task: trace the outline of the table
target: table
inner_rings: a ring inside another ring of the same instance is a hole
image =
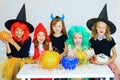
[[[25,64],[20,70],[17,75],[17,78],[22,78],[20,79],[25,80],[27,78],[29,80],[31,79],[29,78],[94,78],[103,77],[107,79],[105,80],[110,80],[108,79],[114,77],[114,75],[110,68],[106,65],[99,65],[91,64],[87,64],[83,66],[77,66],[75,70],[65,70],[64,68],[60,67],[60,64],[58,67],[54,69],[46,69],[40,68],[38,64]]]

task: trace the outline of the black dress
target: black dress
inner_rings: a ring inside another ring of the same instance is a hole
[[[110,56],[110,52],[113,46],[117,45],[116,44],[113,38],[112,39],[111,41],[107,41],[106,39],[100,40],[102,41],[96,40],[95,41],[92,37],[90,40],[91,46],[94,50],[96,55],[102,53],[103,53],[108,56]]]
[[[30,37],[24,42],[23,46],[20,41],[17,41],[17,43],[21,48],[18,52],[17,50],[13,45],[9,43],[11,51],[11,53],[7,53],[7,56],[10,57],[10,56],[20,58],[25,58],[29,56],[29,52],[28,54],[30,48],[31,42],[31,38]]]
[[[68,38],[67,35],[61,35],[60,37],[56,37],[52,35],[50,37],[52,44],[53,50],[59,52],[61,54],[64,50],[65,44],[64,44],[67,38]]]
[[[107,41],[106,39],[100,40],[102,41],[96,40],[95,41],[92,37],[90,40],[91,46],[94,50],[96,55],[102,53],[103,53],[108,56],[110,56],[110,52],[112,47],[115,45],[116,45],[116,44],[113,38],[112,39],[111,41]],[[88,79],[91,80],[97,80],[93,78],[92,78]],[[97,79],[98,80],[101,80],[99,79],[101,78]]]

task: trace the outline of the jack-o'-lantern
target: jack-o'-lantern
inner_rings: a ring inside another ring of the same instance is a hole
[[[49,69],[56,68],[58,65],[60,61],[60,54],[58,52],[52,51],[44,51],[40,56],[40,66],[43,68]]]
[[[78,65],[83,65],[87,63],[88,61],[88,59],[85,54],[84,51],[80,50],[78,50],[77,55],[77,56],[79,60]]]
[[[5,31],[1,31],[0,34],[0,39],[4,41],[5,39],[5,41],[11,38],[11,34]]]

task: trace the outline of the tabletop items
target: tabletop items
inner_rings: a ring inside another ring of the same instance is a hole
[[[9,32],[5,31],[1,31],[0,34],[0,39],[4,41],[5,39],[5,41],[11,38],[11,34]]]
[[[49,69],[56,68],[60,62],[60,54],[54,51],[45,51],[41,54],[40,59],[40,66],[43,68]]]

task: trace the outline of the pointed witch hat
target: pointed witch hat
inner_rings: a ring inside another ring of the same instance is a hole
[[[8,30],[10,30],[10,29],[14,22],[21,22],[27,25],[27,26],[30,31],[31,34],[34,30],[34,27],[29,23],[26,21],[26,14],[25,9],[25,5],[24,3],[16,19],[12,19],[5,22],[5,25]]]
[[[95,23],[99,21],[102,21],[108,24],[109,25],[111,34],[112,34],[116,31],[116,27],[112,22],[108,20],[107,9],[107,5],[106,3],[102,10],[99,16],[97,17],[99,18],[93,18],[87,21],[87,26],[89,29],[90,31],[91,29],[91,28],[94,24]]]

